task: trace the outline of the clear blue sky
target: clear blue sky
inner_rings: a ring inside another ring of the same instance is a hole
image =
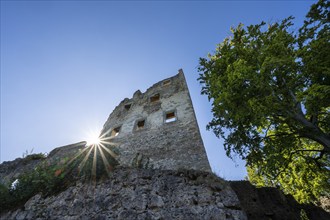
[[[221,140],[217,139],[211,131],[206,131],[205,127],[212,117],[210,104],[205,96],[200,95],[201,87],[197,81],[198,75],[197,69],[199,57],[204,57],[215,49],[216,45],[229,35],[231,26],[236,26],[241,22],[246,25],[259,23],[263,20],[267,22],[272,22],[280,20],[291,15],[295,16],[296,29],[300,26],[313,1],[163,1],[159,2],[143,1],[1,1],[1,162],[21,157],[26,150],[36,152],[50,152],[53,148],[85,140],[86,135],[89,131],[101,129],[108,116],[119,102],[126,97],[130,98],[138,88],[143,92],[154,83],[168,77],[175,75],[180,68],[184,69],[203,139],[213,171],[227,179],[243,179],[246,174],[244,163],[238,159],[234,162],[225,156]]]

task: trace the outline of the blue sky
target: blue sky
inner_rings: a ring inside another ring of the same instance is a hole
[[[208,53],[214,51],[217,44],[230,34],[230,26],[236,26],[241,22],[246,25],[278,21],[291,15],[295,17],[295,28],[298,29],[310,7],[315,1],[147,1],[1,1],[1,162],[21,157],[26,150],[46,153],[57,147],[85,140],[86,135],[91,131],[100,131],[108,116],[119,102],[126,97],[130,98],[138,88],[143,92],[154,83],[176,74],[181,67],[185,74],[203,139],[213,171],[227,179],[243,179],[246,174],[244,163],[237,158],[235,162],[225,156],[221,140],[217,139],[211,131],[206,131],[205,127],[212,117],[210,104],[205,96],[200,95],[201,87],[197,81],[198,75],[197,69],[199,57],[206,57]]]

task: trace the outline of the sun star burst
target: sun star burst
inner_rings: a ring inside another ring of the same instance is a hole
[[[101,135],[97,132],[90,132],[87,134],[85,139],[86,143],[85,148],[79,150],[70,160],[66,162],[66,167],[73,166],[77,166],[76,170],[79,175],[85,175],[88,173],[95,184],[95,182],[100,170],[109,176],[111,171],[112,171],[114,166],[118,164],[118,160],[117,162],[116,159],[118,155],[113,151],[113,147],[117,146],[120,144],[110,141],[115,137],[109,136],[111,137],[107,136],[111,130],[108,130]]]
[[[91,132],[88,136],[86,141],[86,143],[87,141],[86,146],[99,145],[101,143],[101,139],[97,133],[95,132]]]

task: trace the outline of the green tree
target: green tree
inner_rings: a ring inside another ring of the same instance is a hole
[[[241,24],[231,29],[232,35],[218,45],[215,52],[206,58],[200,58],[199,70],[200,74],[199,80],[202,85],[202,94],[207,95],[212,104],[213,120],[207,125],[208,129],[212,129],[217,136],[224,139],[224,147],[228,156],[236,153],[246,160],[248,167],[257,171],[261,178],[267,178],[267,183],[280,183],[284,189],[290,186],[279,181],[285,174],[295,181],[293,175],[304,171],[306,175],[327,175],[326,182],[329,186],[330,124],[330,60],[329,1],[321,0],[313,5],[307,15],[303,26],[296,32],[292,30],[292,16],[277,23],[267,25],[263,22],[257,25],[252,25],[245,27]],[[307,199],[300,199],[300,201],[310,201],[316,199],[305,195]],[[303,171],[290,171],[296,167],[303,167]],[[310,178],[303,178],[301,182],[310,183]],[[318,193],[311,194],[315,197]]]
[[[263,186],[268,186],[279,187],[286,193],[288,193],[294,196],[296,200],[302,203],[317,202],[321,196],[328,196],[329,198],[330,192],[329,177],[330,173],[327,167],[330,167],[330,162],[329,158],[321,158],[318,163],[322,163],[323,167],[319,167],[317,163],[310,159],[316,156],[317,152],[313,151],[308,152],[306,151],[302,151],[294,154],[284,153],[280,153],[280,155],[272,155],[278,159],[280,157],[279,161],[285,164],[275,166],[267,164],[268,160],[264,160],[262,165],[251,165],[247,167],[249,181],[258,187]],[[312,143],[303,143],[300,148],[306,150],[318,148]],[[277,168],[282,169],[274,172],[273,168]]]

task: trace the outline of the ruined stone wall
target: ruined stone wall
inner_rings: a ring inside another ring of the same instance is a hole
[[[282,191],[277,188],[269,187],[264,187],[258,188],[254,186],[248,181],[231,181],[230,184],[231,188],[234,190],[240,201],[241,208],[245,211],[248,219],[265,220],[299,220],[306,219],[302,217],[302,211],[307,215],[307,219],[311,220],[330,220],[330,213],[319,207],[312,204],[300,204],[290,195],[285,195]]]
[[[67,159],[74,158],[81,150],[85,148],[87,142],[80,142],[78,143],[72,144],[60,147],[54,149],[49,153],[47,157],[42,154],[33,154],[29,155],[24,158],[18,158],[12,161],[6,161],[0,164],[0,183],[9,186],[16,179],[22,174],[31,172],[33,170],[39,165],[43,163],[50,165],[63,165]]]
[[[136,91],[131,99],[126,98],[118,105],[110,115],[100,135],[111,139],[110,141],[118,144],[119,156],[117,159],[121,165],[160,169],[178,169],[183,168],[207,171],[211,171],[201,137],[185,78],[182,70],[175,76],[161,81],[155,84],[144,93]]]

